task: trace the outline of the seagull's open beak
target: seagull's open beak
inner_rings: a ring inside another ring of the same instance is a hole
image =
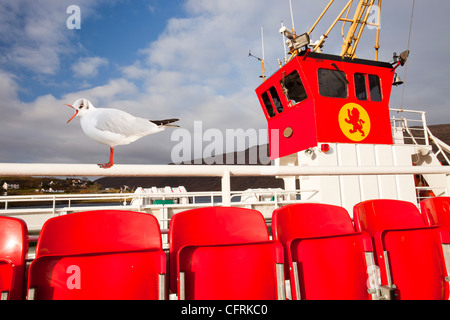
[[[72,106],[73,105],[65,104],[66,105],[74,109],[75,109],[76,112],[75,113],[67,122],[68,123],[77,116],[78,112],[79,111]]]

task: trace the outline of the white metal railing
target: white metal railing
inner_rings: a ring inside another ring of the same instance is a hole
[[[214,165],[116,165],[109,169],[102,169],[93,164],[82,164],[78,165],[72,164],[31,164],[9,163],[0,163],[0,176],[64,176],[68,177],[73,176],[137,176],[144,177],[148,176],[171,177],[189,176],[193,177],[198,176],[204,177],[206,176],[222,178],[222,190],[221,192],[222,200],[225,205],[230,203],[231,197],[231,187],[230,180],[231,176],[276,176],[280,177],[287,176],[315,176],[326,175],[330,176],[351,175],[393,175],[416,174],[450,174],[450,166],[406,166],[398,167],[384,166],[362,167],[345,166],[337,167],[279,166]]]
[[[413,141],[414,144],[430,145],[429,137],[429,133],[426,120],[426,112],[422,111],[413,110],[395,109],[390,109],[391,121],[392,127],[396,130],[401,130],[407,132],[409,136]]]
[[[450,146],[449,146],[445,143],[433,135],[429,129],[430,128],[427,128],[427,132],[429,135],[431,139],[435,144],[438,150],[435,155],[438,156],[440,153],[445,160],[447,165],[450,165],[450,160],[449,158],[444,151],[444,150],[450,154]]]
[[[240,176],[244,177],[259,176],[298,176],[302,175],[306,176],[329,175],[335,176],[344,175],[379,175],[412,174],[426,173],[431,174],[449,174],[450,168],[432,167],[422,167],[400,166],[396,167],[388,166],[368,166],[364,167],[346,166],[330,166],[326,167],[296,166],[246,165],[116,165],[109,169],[102,169],[93,164],[35,164],[13,163],[0,163],[0,176],[58,176],[71,177],[75,176],[122,177],[209,177]]]
[[[437,156],[440,154],[443,158],[447,166],[450,165],[450,160],[444,150],[450,154],[450,146],[449,146],[434,136],[427,125],[426,116],[426,112],[422,111],[397,109],[390,109],[391,121],[394,137],[394,139],[398,138],[395,133],[399,131],[403,133],[400,135],[401,143],[404,143],[403,137],[405,132],[410,139],[411,139],[413,144],[418,146],[423,145],[430,145],[432,141],[437,148],[437,152],[431,155],[437,160],[438,160]],[[428,191],[442,189],[442,187],[434,186],[430,186],[426,187],[416,186],[417,200],[419,202],[429,196],[422,196],[430,193]]]
[[[416,187],[416,193],[417,203],[419,203],[423,200],[427,199],[434,196],[435,195],[431,195],[431,192],[433,192],[437,190],[441,190],[444,192],[445,192],[445,188],[443,187]]]
[[[171,207],[186,207],[200,205],[213,205],[222,204],[222,192],[219,191],[215,192],[193,192],[175,193],[165,192],[156,194],[146,193],[118,193],[80,194],[46,195],[4,196],[0,197],[0,214],[11,214],[18,213],[29,214],[46,212],[50,212],[56,215],[77,211],[84,210],[90,205],[101,205],[105,207],[120,206],[121,209],[129,209],[144,210],[150,208],[157,208],[162,206]],[[268,190],[236,191],[230,192],[230,201],[235,204],[246,205],[250,205],[269,201],[262,199],[263,196],[276,206],[280,203],[288,203],[292,199],[307,199],[318,192],[317,190],[299,190],[287,191],[280,189],[266,189]],[[172,200],[176,200],[172,203],[156,203],[155,200]]]
[[[51,210],[56,211],[58,204],[61,205],[66,204],[66,206],[70,208],[72,205],[72,201],[118,201],[125,201],[129,198],[137,196],[133,193],[127,194],[115,194],[103,193],[101,194],[67,194],[45,195],[35,195],[13,196],[4,196],[0,197],[0,210],[6,210],[10,209],[10,204],[19,203],[37,203],[35,204],[51,203],[50,206]]]
[[[415,145],[430,145],[431,141],[434,143],[438,150],[436,156],[440,153],[445,160],[447,165],[450,165],[450,158],[445,154],[444,150],[450,153],[449,146],[434,136],[427,125],[426,118],[426,112],[422,111],[395,109],[390,109],[391,117],[391,123],[394,130],[401,130],[407,133]]]

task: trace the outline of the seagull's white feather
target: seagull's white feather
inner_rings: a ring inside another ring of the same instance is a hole
[[[68,122],[78,116],[83,130],[86,135],[97,142],[110,146],[110,162],[98,165],[103,168],[109,168],[113,166],[113,161],[114,147],[118,145],[125,145],[133,142],[144,136],[164,130],[166,127],[175,126],[170,124],[179,119],[170,119],[154,121],[149,120],[133,116],[121,110],[113,109],[95,108],[93,104],[87,99],[79,99],[69,106],[77,111]]]
[[[96,141],[110,146],[123,145],[131,143],[144,136],[164,130],[148,120],[133,116],[121,110],[113,109],[95,108],[81,118],[81,126],[86,135]]]

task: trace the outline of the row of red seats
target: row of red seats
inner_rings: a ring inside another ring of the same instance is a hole
[[[445,263],[443,245],[450,244],[450,198],[431,198],[421,203],[422,215],[414,204],[395,200],[373,200],[360,203],[354,207],[354,224],[345,208],[322,204],[298,204],[285,206],[274,211],[272,219],[273,240],[269,240],[269,231],[261,213],[251,209],[220,207],[213,207],[189,210],[172,216],[169,228],[169,263],[162,247],[159,223],[153,215],[126,211],[95,211],[75,213],[50,219],[43,226],[37,244],[35,258],[26,271],[25,260],[28,249],[28,236],[26,224],[19,219],[0,217],[0,289],[3,299],[73,299],[168,299],[168,292],[177,293],[179,298],[191,300],[198,299],[256,300],[285,299],[285,279],[289,279],[293,299],[372,299],[384,298],[407,299],[449,299],[448,274]]]

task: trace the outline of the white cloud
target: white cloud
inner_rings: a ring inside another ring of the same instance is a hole
[[[142,64],[139,60],[132,65],[127,66],[123,67],[120,68],[125,77],[129,78],[130,79],[143,79],[147,77],[148,77],[149,70],[142,66]]]
[[[10,106],[12,103],[17,102],[17,98],[18,86],[15,80],[16,77],[13,74],[3,71],[0,68],[0,91],[1,101],[3,102],[4,106]]]
[[[59,71],[62,58],[80,51],[77,31],[68,29],[66,23],[69,16],[66,12],[67,7],[74,2],[70,0],[41,0],[37,1],[23,0],[0,1],[0,37],[3,46],[1,64],[9,69],[23,70],[22,68],[39,74],[54,75]],[[80,0],[76,2],[81,8],[82,19],[87,19],[94,13],[94,9],[104,0],[91,1],[87,0]]]
[[[2,1],[0,4],[0,36],[4,39],[11,49],[4,52],[5,62],[15,67],[22,67],[35,72],[46,74],[53,74],[58,70],[60,63],[59,56],[65,52],[71,47],[70,36],[64,29],[63,24],[66,18],[64,12],[64,2],[34,1],[19,0],[17,1]]]
[[[97,57],[88,57],[86,58],[81,58],[74,64],[73,64],[71,69],[76,77],[89,78],[97,76],[100,68],[108,66],[109,61],[105,58]]]

